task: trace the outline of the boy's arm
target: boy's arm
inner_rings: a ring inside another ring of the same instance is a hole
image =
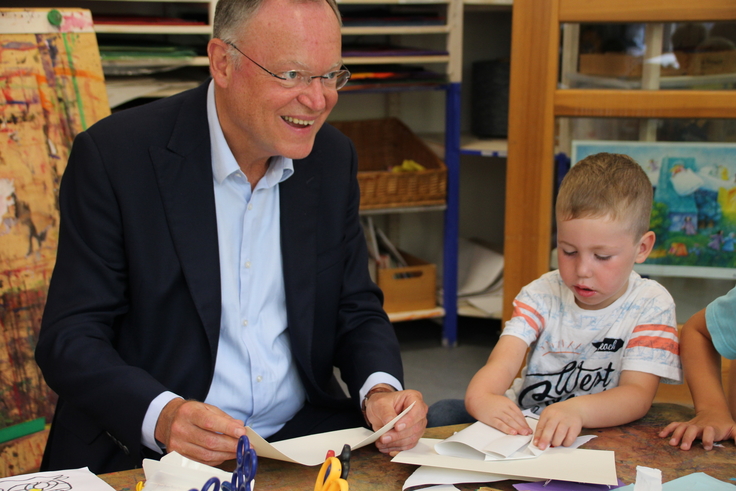
[[[721,382],[721,357],[714,347],[706,325],[705,308],[692,316],[683,327],[681,335],[681,357],[686,378],[694,403],[696,416],[688,422],[673,422],[660,432],[660,437],[666,437],[672,432],[669,444],[673,446],[679,445],[682,450],[689,450],[696,437],[701,439],[706,450],[712,449],[714,441],[718,441],[736,438],[736,424],[728,406]],[[732,379],[731,388],[735,387]]]
[[[471,381],[466,392],[465,400],[466,408],[471,415],[478,420],[508,434],[514,435],[518,434],[527,435],[531,434],[531,429],[526,422],[525,418],[516,403],[504,395],[505,391],[509,388],[523,363],[527,348],[526,343],[521,339],[513,335],[501,336],[493,350],[485,366],[478,371]]]
[[[598,393],[575,397],[550,405],[542,411],[534,436],[534,444],[542,450],[550,446],[569,446],[575,441],[582,428],[594,428],[614,426],[628,423],[644,416],[650,408],[659,384],[659,377],[649,373],[627,370],[623,370],[617,387]]]
[[[736,420],[736,362],[732,361],[730,365],[729,374],[729,403],[730,413],[735,422]]]

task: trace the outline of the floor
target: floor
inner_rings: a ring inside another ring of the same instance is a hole
[[[443,347],[441,342],[442,327],[439,322],[432,320],[423,320],[403,322],[394,324],[400,344],[404,369],[405,384],[406,388],[419,390],[428,404],[447,398],[464,398],[465,390],[471,378],[485,363],[498,338],[500,327],[500,320],[460,317],[458,323],[458,342],[456,347],[451,348]]]

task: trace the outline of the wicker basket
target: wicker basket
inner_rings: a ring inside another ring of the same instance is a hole
[[[360,208],[364,210],[369,209],[445,204],[447,174],[445,165],[406,125],[396,118],[383,119],[337,122],[330,123],[351,138],[356,147],[359,167],[358,178],[361,194]],[[391,172],[389,168],[401,165],[404,159],[411,159],[425,167],[425,171],[403,172]]]

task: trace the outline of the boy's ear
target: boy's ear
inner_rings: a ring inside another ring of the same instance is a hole
[[[655,243],[656,237],[655,233],[652,231],[647,231],[642,237],[639,241],[637,248],[638,248],[635,263],[643,263],[651,252]]]

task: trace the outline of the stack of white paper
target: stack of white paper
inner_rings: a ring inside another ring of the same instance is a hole
[[[579,437],[571,447],[550,447],[542,451],[533,445],[530,436],[509,436],[482,423],[478,422],[444,440],[422,439],[414,449],[401,452],[391,461],[422,466],[405,482],[404,489],[415,486],[435,484],[450,484],[468,482],[491,482],[508,479],[523,480],[546,479],[608,485],[618,485],[616,473],[614,452],[610,451],[578,449],[595,436]],[[536,426],[536,419],[526,418],[532,429]]]

